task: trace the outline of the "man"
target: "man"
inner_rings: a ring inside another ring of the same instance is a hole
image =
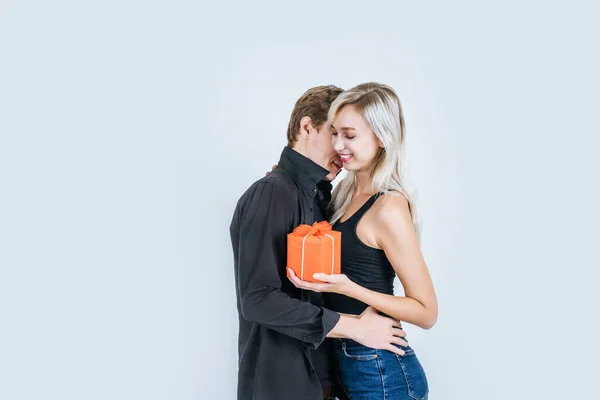
[[[404,335],[397,322],[379,315],[370,307],[358,318],[339,314],[324,308],[322,294],[297,289],[286,277],[287,236],[299,223],[309,224],[326,219],[324,210],[331,197],[331,182],[341,169],[341,164],[332,146],[330,128],[325,124],[329,107],[342,90],[332,85],[311,88],[296,102],[288,127],[288,144],[284,149],[276,170],[253,184],[239,200],[230,227],[233,251],[239,327],[238,351],[239,357],[238,386],[238,400],[317,400],[333,398],[332,391],[335,380],[325,338],[350,338],[372,348],[384,348]]]

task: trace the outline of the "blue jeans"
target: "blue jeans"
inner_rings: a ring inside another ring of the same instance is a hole
[[[355,341],[348,339],[336,339],[334,349],[339,379],[350,400],[426,400],[429,392],[427,379],[424,371],[413,349],[409,347],[399,347],[406,352],[402,357],[386,350],[378,350],[366,347]]]

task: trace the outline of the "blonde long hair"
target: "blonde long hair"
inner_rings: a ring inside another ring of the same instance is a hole
[[[361,84],[344,92],[333,102],[329,111],[327,124],[331,125],[338,112],[345,106],[353,105],[366,121],[378,139],[382,142],[383,146],[371,172],[373,191],[394,195],[402,194],[407,200],[410,208],[412,221],[418,236],[422,230],[418,219],[414,193],[409,190],[407,182],[407,165],[405,155],[405,125],[402,108],[398,97],[392,88],[386,85],[373,82]],[[357,186],[357,180],[356,173],[349,170],[347,175],[335,188],[332,195],[333,214],[330,222],[333,224],[343,216],[352,200],[352,196]]]

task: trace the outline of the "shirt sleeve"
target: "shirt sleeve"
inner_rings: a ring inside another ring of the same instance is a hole
[[[248,195],[247,202],[239,217],[239,230],[237,282],[240,299],[242,316],[246,319],[302,341],[307,346],[317,348],[337,323],[340,317],[337,313],[291,297],[281,290],[281,271],[285,271],[286,265],[280,265],[281,259],[286,260],[285,252],[289,227],[289,200],[286,200],[285,193],[272,182],[259,182]]]

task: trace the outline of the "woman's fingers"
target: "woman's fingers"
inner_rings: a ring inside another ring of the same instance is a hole
[[[293,270],[289,268],[287,270],[288,274],[288,278],[296,287],[300,288],[302,284],[302,280],[301,280],[298,278],[296,276]]]
[[[315,283],[304,281],[297,277],[292,269],[288,268],[288,279],[298,288],[317,292],[326,291],[328,284],[323,284]]]

